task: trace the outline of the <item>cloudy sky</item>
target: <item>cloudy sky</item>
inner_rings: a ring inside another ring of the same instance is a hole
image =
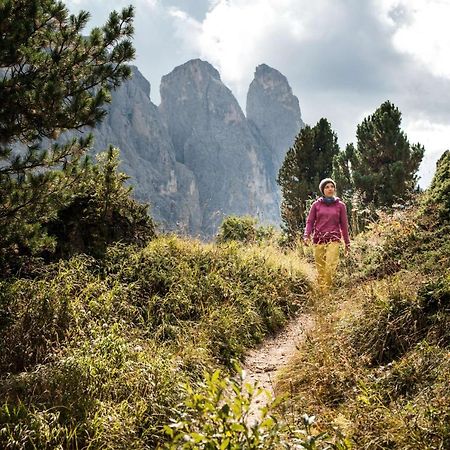
[[[207,60],[219,70],[223,82],[233,91],[244,111],[247,91],[257,65],[265,63],[277,69],[287,77],[295,95],[299,98],[303,121],[312,125],[325,116],[336,130],[341,147],[355,140],[356,125],[386,100],[393,101],[403,114],[403,127],[411,143],[421,142],[427,150],[420,171],[422,188],[431,181],[437,159],[450,145],[450,29],[447,22],[450,17],[450,0],[185,0],[66,0],[71,13],[84,9],[91,13],[91,27],[103,24],[111,10],[133,4],[136,10],[135,29],[136,64],[152,85],[151,100],[158,105],[160,78],[193,57]]]

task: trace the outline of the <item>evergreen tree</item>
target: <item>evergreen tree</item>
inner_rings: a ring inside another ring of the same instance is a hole
[[[281,187],[282,195],[281,215],[283,223],[283,228],[287,234],[290,241],[302,230],[305,224],[308,202],[317,195],[320,180],[331,175],[334,156],[339,152],[336,133],[334,133],[328,120],[323,118],[313,127],[305,126],[296,137],[294,144],[288,151],[279,173],[277,181]]]
[[[155,235],[155,224],[148,214],[147,205],[139,203],[130,196],[131,186],[125,187],[125,182],[129,177],[125,174],[118,171],[119,162],[119,150],[111,145],[108,150],[96,156],[97,164],[89,166],[82,180],[66,205],[59,209],[56,216],[42,226],[48,231],[49,236],[56,238],[56,250],[53,257],[63,257],[82,252],[98,257],[103,256],[109,244],[118,241],[123,243],[144,244]]]
[[[64,144],[48,144],[49,140],[54,139],[66,130],[79,130],[86,126],[92,127],[106,115],[104,104],[110,101],[109,92],[130,75],[130,68],[125,64],[135,56],[131,40],[133,32],[132,21],[134,12],[131,5],[120,13],[113,11],[103,28],[94,28],[87,37],[81,35],[90,15],[84,11],[72,16],[62,2],[54,0],[1,0],[0,5],[0,245],[4,252],[32,251],[52,244],[42,231],[41,223],[55,215],[57,210],[70,196],[70,189],[77,183],[87,165],[81,159],[93,141],[90,137],[74,139]]]
[[[396,202],[409,197],[417,186],[417,172],[424,153],[424,147],[419,144],[410,145],[406,135],[401,129],[401,114],[397,107],[387,100],[370,116],[364,119],[362,123],[357,127],[357,149],[351,148],[335,160],[335,173],[344,174],[350,170],[354,189],[359,192],[364,203],[376,207],[390,207]]]
[[[356,149],[352,143],[346,145],[345,151],[341,151],[336,154],[333,160],[333,166],[332,177],[333,179],[339,187],[339,197],[345,200],[351,199],[354,193],[354,185],[351,167],[351,161],[353,160]]]

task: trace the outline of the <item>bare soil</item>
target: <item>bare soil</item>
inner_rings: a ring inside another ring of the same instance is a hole
[[[260,347],[250,350],[247,354],[243,366],[247,374],[246,380],[252,384],[255,383],[274,396],[273,382],[275,378],[276,372],[285,366],[293,355],[298,345],[305,337],[307,331],[313,327],[313,320],[311,314],[300,314],[289,322],[278,334],[265,340]],[[260,409],[267,404],[268,398],[264,393],[254,397],[250,410],[249,421],[253,423],[260,419],[261,416]]]

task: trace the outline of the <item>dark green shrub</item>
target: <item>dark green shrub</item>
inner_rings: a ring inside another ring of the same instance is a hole
[[[131,187],[126,187],[125,182],[128,177],[123,173],[118,173],[119,157],[119,150],[110,146],[108,151],[97,155],[98,163],[92,166],[81,182],[74,191],[68,203],[58,210],[57,217],[45,224],[49,236],[56,238],[56,257],[69,257],[76,253],[85,253],[98,257],[102,257],[106,250],[107,246],[114,242],[119,242],[143,245],[155,236],[155,224],[148,214],[146,205],[140,204],[131,197]]]
[[[226,242],[235,241],[246,243],[254,243],[272,239],[274,235],[274,228],[271,226],[258,226],[258,221],[254,218],[250,216],[230,216],[225,218],[220,227],[216,239],[218,243],[222,243]]]

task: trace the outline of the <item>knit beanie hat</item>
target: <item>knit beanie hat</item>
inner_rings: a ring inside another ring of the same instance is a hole
[[[323,195],[324,195],[324,191],[323,190],[327,183],[332,183],[336,190],[336,184],[334,180],[330,178],[326,178],[322,180],[321,180],[319,184],[319,189],[322,194]]]

